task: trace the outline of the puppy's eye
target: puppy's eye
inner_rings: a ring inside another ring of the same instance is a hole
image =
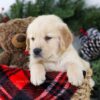
[[[34,37],[33,37],[30,39],[34,41]]]
[[[46,36],[45,39],[47,41],[51,39],[52,39],[52,37]]]

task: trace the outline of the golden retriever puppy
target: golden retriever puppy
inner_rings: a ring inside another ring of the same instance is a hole
[[[25,49],[29,50],[30,55],[29,60],[29,66],[31,77],[30,79],[33,84],[35,85],[39,85],[43,83],[45,81],[46,77],[45,78],[46,71],[60,71],[67,72],[68,80],[70,82],[74,85],[77,86],[81,85],[84,79],[83,72],[84,71],[86,71],[89,67],[89,63],[85,61],[78,56],[78,54],[72,45],[73,37],[67,25],[58,17],[54,15],[43,15],[38,17],[28,26],[27,33],[27,48]]]

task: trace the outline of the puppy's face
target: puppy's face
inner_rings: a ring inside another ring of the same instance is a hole
[[[50,22],[47,21],[47,23],[45,22],[44,24],[43,20],[41,23],[41,19],[39,23],[39,21],[34,21],[36,22],[33,21],[29,26],[27,32],[27,48],[29,49],[31,57],[32,55],[34,59],[35,57],[35,60],[43,60],[47,61],[48,59],[48,61],[53,59],[53,61],[56,57],[60,57],[58,56],[63,52],[64,52],[65,49],[68,48],[68,47],[72,41],[72,37],[70,32],[67,26],[63,23],[59,23],[55,22],[57,21],[53,22],[52,21]],[[51,25],[51,22],[53,23]]]

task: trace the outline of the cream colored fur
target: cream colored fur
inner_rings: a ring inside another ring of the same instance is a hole
[[[38,85],[42,84],[45,80],[46,79],[45,74],[46,76],[46,71],[60,71],[67,72],[68,80],[70,82],[74,85],[78,86],[82,84],[83,80],[84,80],[83,71],[88,71],[86,70],[90,67],[89,63],[80,58],[78,54],[74,48],[72,44],[73,38],[73,37],[67,25],[58,17],[54,15],[44,15],[37,17],[29,26],[27,30],[27,48],[29,51],[30,52],[29,65],[31,77],[30,79],[31,81],[34,85]],[[41,57],[35,58],[37,57],[34,57],[33,49],[35,49],[36,48],[41,48],[42,50]],[[45,37],[48,36],[52,38],[49,40],[45,40]],[[34,38],[34,40],[31,39]]]

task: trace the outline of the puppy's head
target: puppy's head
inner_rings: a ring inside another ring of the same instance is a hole
[[[50,60],[54,59],[53,60],[58,57],[59,57],[60,54],[65,51],[72,42],[72,35],[69,29],[65,23],[63,23],[63,21],[58,17],[54,15],[44,15],[37,17],[29,26],[27,30],[27,42],[26,46],[27,45],[26,49],[28,49],[30,53],[30,55],[34,58],[38,60]]]

